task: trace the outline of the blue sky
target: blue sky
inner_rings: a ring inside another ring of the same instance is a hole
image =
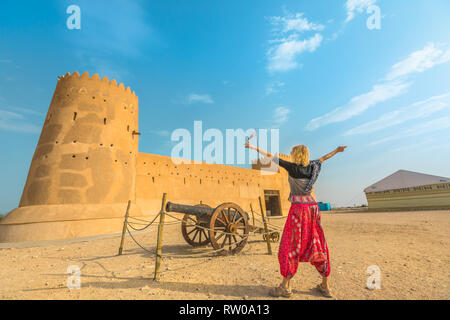
[[[193,129],[194,120],[203,120],[203,129],[280,128],[280,152],[287,153],[294,144],[307,144],[314,159],[341,145],[349,145],[348,151],[325,163],[316,187],[319,200],[344,205],[364,203],[363,188],[400,169],[450,177],[450,3],[446,0],[423,0],[249,1],[137,1],[20,1],[2,0],[0,14],[0,181],[0,212],[6,213],[18,205],[31,160],[58,76],[76,71],[114,78],[132,88],[140,98],[140,152],[171,155],[170,133],[177,128]],[[81,30],[67,30],[67,7],[73,3],[81,7]],[[381,13],[381,29],[369,29],[367,8],[377,5]]]

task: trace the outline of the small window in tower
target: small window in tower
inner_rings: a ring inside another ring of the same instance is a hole
[[[108,124],[107,123],[107,118],[104,118],[104,125]]]
[[[75,121],[77,117],[77,112],[74,112],[73,122],[74,121]]]

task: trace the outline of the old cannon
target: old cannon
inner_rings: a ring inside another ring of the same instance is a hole
[[[210,243],[215,250],[223,249],[222,253],[227,254],[235,254],[241,251],[247,243],[248,235],[251,229],[248,214],[241,209],[237,204],[231,203],[223,203],[214,209],[204,204],[194,206],[178,204],[168,202],[165,209],[168,212],[184,213],[184,215],[181,226],[183,236],[187,243],[193,246],[204,246]]]
[[[215,208],[212,208],[205,204],[201,204],[194,206],[178,204],[168,202],[164,211],[171,212],[184,213],[181,225],[182,234],[187,243],[195,247],[208,245],[210,243],[215,250],[222,250],[221,252],[225,254],[235,254],[239,252],[243,249],[247,242],[249,232],[264,233],[264,229],[251,225],[248,213],[235,203],[224,203]],[[278,232],[269,230],[269,239],[273,242],[277,242],[280,236]],[[264,241],[267,239],[267,235],[263,234]]]

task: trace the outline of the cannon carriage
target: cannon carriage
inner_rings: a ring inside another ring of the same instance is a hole
[[[251,225],[249,215],[241,207],[234,203],[224,203],[214,208],[204,204],[200,204],[195,206],[179,204],[168,202],[165,208],[165,212],[175,212],[184,214],[181,225],[182,234],[186,242],[194,247],[205,246],[209,244],[216,250],[220,250],[224,254],[235,254],[240,252],[246,246],[249,232],[263,233],[264,240],[267,240],[267,234],[264,233],[264,229]],[[279,241],[279,233],[275,231],[269,231],[269,239],[274,242]]]

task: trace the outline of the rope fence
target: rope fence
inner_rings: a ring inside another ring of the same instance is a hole
[[[130,216],[129,213],[131,201],[129,201],[125,217],[119,253],[121,256],[123,249],[125,234],[128,233],[133,242],[144,251],[155,255],[155,273],[154,280],[158,281],[160,277],[160,268],[162,257],[162,249],[163,227],[183,224],[184,227],[194,227],[203,231],[217,235],[216,241],[225,235],[224,240],[218,249],[186,255],[182,255],[183,258],[193,258],[205,256],[209,256],[226,251],[232,251],[232,248],[237,249],[240,245],[244,246],[248,245],[249,247],[245,252],[251,249],[248,241],[250,237],[259,236],[263,235],[263,239],[267,242],[268,255],[273,254],[270,243],[271,239],[278,240],[282,228],[266,221],[270,219],[263,214],[255,211],[251,208],[253,224],[250,226],[250,217],[247,212],[248,219],[246,233],[242,234],[230,232],[218,229],[214,229],[198,224],[195,220],[191,218],[191,222],[165,212],[166,195],[164,192],[160,212],[151,220],[144,219]],[[158,227],[158,231],[156,249],[148,249],[137,240],[133,232],[142,232],[151,227]],[[170,258],[181,257],[181,255],[165,255]],[[174,220],[173,222],[165,222],[166,216]],[[160,218],[159,224],[154,224],[158,217]],[[263,211],[262,203],[260,198],[260,203],[261,211]],[[255,217],[257,213],[262,219]],[[229,243],[224,244],[228,237]],[[261,225],[257,227],[256,222]],[[238,221],[244,217],[240,217]],[[210,239],[208,243],[212,243]],[[232,242],[231,238],[235,239]],[[276,218],[280,219],[284,217]]]

